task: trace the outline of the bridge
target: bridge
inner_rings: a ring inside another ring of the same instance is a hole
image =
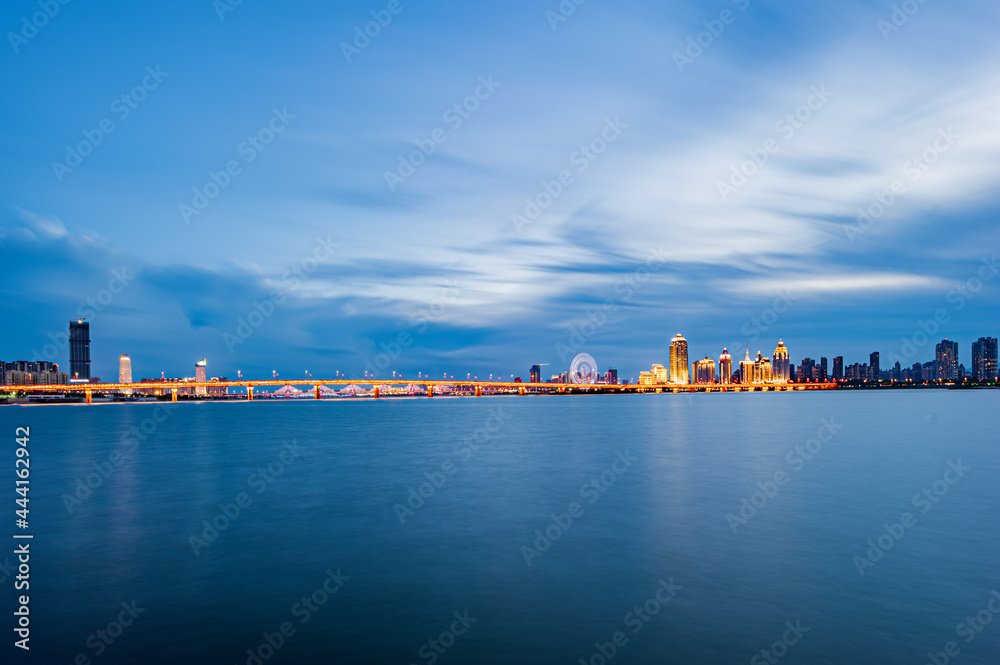
[[[472,395],[479,397],[485,394],[512,394],[647,393],[701,393],[770,392],[835,389],[837,384],[669,384],[647,385],[526,383],[520,382],[467,380],[385,379],[355,379],[338,378],[330,380],[313,380],[303,381],[274,379],[269,380],[207,381],[167,381],[136,383],[65,384],[1,386],[0,391],[34,394],[51,394],[84,393],[86,403],[91,403],[94,394],[122,394],[154,392],[166,395],[168,390],[172,400],[177,402],[179,391],[187,392],[198,388],[225,389],[227,397],[231,388],[244,389],[247,400],[253,401],[255,388],[307,386],[313,390],[315,399],[323,400],[322,386],[371,386],[371,397],[378,399],[395,388],[408,386],[426,392],[427,397],[445,394]],[[216,395],[200,394],[196,397],[210,398]]]

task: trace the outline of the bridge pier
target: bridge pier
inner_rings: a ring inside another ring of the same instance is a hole
[[[92,404],[92,391],[87,390],[89,391],[85,391],[85,400],[86,404]]]
[[[373,395],[374,399],[380,399],[380,386],[375,385],[374,388]]]
[[[178,400],[178,391],[176,388],[172,388],[174,389],[171,389],[171,401],[173,402],[177,402]]]
[[[434,397],[434,394],[433,385],[428,385],[427,388],[427,397],[432,398]]]
[[[518,394],[522,396],[526,394],[526,391],[524,387],[519,387],[518,390]]]
[[[315,398],[316,400],[320,400],[322,399],[320,386],[316,384],[315,389]]]
[[[254,386],[247,386],[247,397],[248,401],[252,401],[254,400],[253,387]]]
[[[480,385],[476,384],[475,389],[474,395],[477,397],[481,397],[482,393],[482,389]]]

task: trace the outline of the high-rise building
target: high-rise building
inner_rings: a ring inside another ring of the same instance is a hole
[[[762,356],[762,354],[759,350],[753,365],[753,376],[752,383],[757,384],[769,384],[774,382],[772,364],[770,359]]]
[[[670,382],[676,384],[690,384],[690,374],[688,358],[688,345],[686,339],[679,333],[671,340],[670,351]]]
[[[835,381],[839,381],[844,379],[844,360],[843,356],[838,356],[833,359],[832,379]]]
[[[750,359],[749,353],[749,349],[747,346],[746,351],[745,359],[740,362],[740,382],[745,385],[753,383],[755,374],[754,365],[754,361]]]
[[[972,377],[978,381],[993,381],[997,379],[998,373],[998,344],[996,338],[982,337],[972,344]]]
[[[694,376],[696,384],[711,384],[715,383],[716,368],[715,363],[710,357],[706,357],[694,364]]]
[[[609,368],[605,374],[605,383],[611,385],[617,385],[619,382],[617,369]]]
[[[119,378],[118,382],[123,384],[132,383],[132,372],[130,356],[127,354],[120,355],[119,364]]]
[[[118,383],[123,384],[132,384],[132,370],[130,357],[127,353],[120,356],[119,363],[119,376]],[[132,394],[132,389],[127,389],[122,392],[125,394]]]
[[[825,357],[821,357],[818,367],[820,371],[819,376],[817,380],[820,382],[827,382],[829,374],[828,371],[828,359]]]
[[[779,343],[774,352],[771,361],[773,376],[773,381],[777,383],[786,383],[790,381],[790,373],[789,352],[783,341],[779,339]]]
[[[90,341],[89,332],[89,323],[82,319],[69,321],[70,363],[70,381],[75,382],[89,382],[91,377]]]
[[[935,363],[936,369],[936,379],[943,381],[953,381],[959,378],[958,374],[959,354],[958,343],[946,339],[936,345]]]
[[[531,367],[530,372],[530,383],[541,383],[541,366],[536,364]]]
[[[797,373],[797,382],[804,383],[815,380],[814,376],[816,367],[814,359],[806,357],[802,360],[799,366],[799,369]]]
[[[207,359],[202,359],[195,364],[195,382],[205,382],[206,380]],[[203,387],[196,387],[195,392],[196,395],[207,395],[207,388],[202,386]]]
[[[869,362],[871,376],[872,380],[878,384],[881,378],[880,355],[877,351],[870,354],[870,364]]]
[[[727,349],[725,347],[719,359],[719,382],[722,384],[730,384],[732,381],[732,358]]]

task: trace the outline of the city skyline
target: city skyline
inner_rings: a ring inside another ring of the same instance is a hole
[[[843,356],[833,356],[831,368],[828,356],[822,356],[819,361],[807,356],[796,365],[782,337],[773,352],[766,356],[760,349],[751,359],[750,346],[746,345],[744,359],[737,364],[734,373],[732,357],[725,346],[716,361],[709,355],[698,361],[689,360],[688,340],[679,332],[671,339],[667,348],[667,365],[653,363],[651,371],[640,370],[637,378],[621,373],[621,383],[657,385],[725,384],[729,383],[766,384],[867,381],[874,382],[993,380],[998,378],[997,338],[981,337],[970,344],[969,364],[963,363],[958,341],[946,339],[935,343],[925,334],[920,346],[932,345],[935,354],[930,361],[916,360],[917,354],[906,357],[893,353],[889,355],[890,364],[882,368],[880,351],[868,354],[869,362],[846,364]],[[97,376],[90,374],[90,324],[83,319],[69,320],[68,353],[72,373],[59,372],[59,364],[50,360],[22,360],[7,364],[0,358],[0,385],[23,385],[33,383],[102,383]],[[619,382],[619,369],[613,366],[602,372],[591,354],[577,353],[570,367],[545,379],[541,369],[551,363],[532,364],[527,375],[529,382],[587,383],[574,377],[578,363],[599,382],[614,384]],[[133,383],[131,354],[120,354],[117,367],[118,383]],[[207,358],[194,362],[194,376],[184,379],[203,383],[208,380]],[[373,368],[364,372],[364,378],[389,379],[389,370],[380,373]],[[431,379],[442,372],[438,371],[420,371],[417,378]],[[525,380],[521,372],[510,372],[509,379]],[[312,372],[305,369],[303,383],[310,383]],[[504,371],[496,371],[496,381],[506,380]],[[402,371],[392,370],[390,376],[404,378]],[[349,373],[335,370],[336,377],[349,377]],[[197,395],[207,395],[205,388],[196,388]],[[279,370],[271,370],[273,380],[280,376]],[[237,377],[243,378],[243,370],[236,370]],[[143,381],[156,381],[156,377],[145,377]],[[289,383],[297,383],[297,378],[288,378]],[[80,377],[81,370],[87,373],[86,379]],[[225,377],[222,371],[214,380]],[[495,379],[491,371],[487,380]],[[168,374],[161,370],[161,378]],[[35,375],[45,380],[34,380]],[[58,355],[54,349],[49,355]]]

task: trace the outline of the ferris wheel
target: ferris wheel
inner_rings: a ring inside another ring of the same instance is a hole
[[[570,376],[573,383],[580,384],[594,383],[598,376],[598,371],[596,362],[592,356],[586,353],[581,353],[574,357],[570,367]]]

